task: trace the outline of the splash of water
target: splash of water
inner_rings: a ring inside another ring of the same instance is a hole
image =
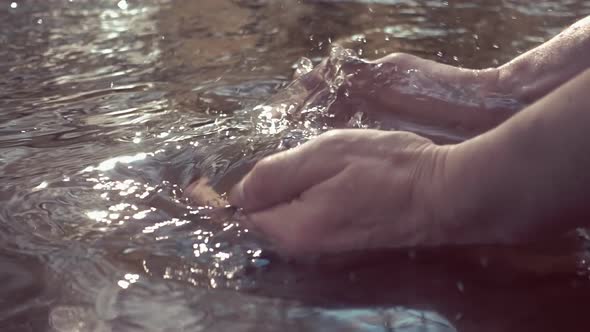
[[[314,69],[311,60],[306,58],[300,59],[296,65],[295,72],[296,79],[281,91],[262,104],[253,108],[257,113],[257,132],[264,134],[277,134],[288,130],[292,132],[303,131],[303,137],[311,138],[328,129],[327,119],[331,119],[334,115],[330,113],[330,108],[335,102],[342,87],[346,85],[349,78],[343,67],[347,64],[361,61],[353,50],[347,49],[335,45],[331,50],[329,57]]]

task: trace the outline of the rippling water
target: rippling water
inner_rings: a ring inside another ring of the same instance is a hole
[[[495,66],[546,40],[575,19],[590,13],[588,1],[427,1],[395,0],[333,1],[209,0],[185,1],[4,0],[0,2],[0,268],[0,326],[3,331],[427,331],[587,331],[585,311],[590,301],[590,285],[585,274],[584,241],[533,248],[455,250],[384,252],[321,258],[311,262],[288,262],[273,254],[263,241],[240,227],[233,217],[221,217],[184,199],[182,189],[195,178],[207,175],[218,190],[223,193],[261,156],[299,143],[336,124],[313,116],[276,122],[264,120],[256,106],[268,100],[275,106],[286,93],[272,96],[289,82],[295,66],[303,55],[316,63],[336,44],[352,49],[362,57],[375,58],[400,50],[454,65],[481,67]],[[436,127],[437,132],[452,138],[455,133]],[[326,107],[332,96],[327,96],[317,102]]]

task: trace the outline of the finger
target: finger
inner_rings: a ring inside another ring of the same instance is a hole
[[[248,226],[254,231],[266,236],[277,248],[279,252],[288,256],[302,257],[306,255],[323,253],[344,251],[371,247],[378,244],[371,241],[371,236],[375,234],[374,227],[378,224],[358,222],[355,218],[355,209],[350,201],[351,193],[342,193],[342,186],[343,180],[347,180],[350,175],[344,170],[337,175],[313,187],[305,192],[302,198],[248,215]]]
[[[243,208],[247,213],[267,208],[277,204],[287,202],[297,197],[307,189],[336,174],[345,167],[342,159],[331,159],[317,149],[318,142],[310,141],[296,148],[276,154],[261,160],[254,167],[231,191],[229,197],[229,202],[233,205]]]
[[[342,207],[350,206],[350,195],[342,191],[342,184],[350,175],[345,168],[327,179],[314,185],[303,193],[300,197],[287,203],[283,203],[248,215],[248,224],[253,230],[264,234],[284,252],[288,254],[294,254],[298,256],[304,252],[317,252],[330,245],[330,241],[334,240],[341,231],[347,232],[338,226],[339,222],[349,217],[350,210]],[[330,239],[326,239],[326,234],[330,234]]]
[[[272,243],[276,246],[279,251],[290,256],[301,256],[306,253],[317,252],[322,240],[318,238],[319,228],[326,225],[327,218],[331,218],[330,209],[333,209],[333,205],[326,202],[312,202],[299,200],[295,200],[255,213],[249,214],[247,223],[254,231],[262,234]]]
[[[200,205],[215,207],[224,207],[228,205],[226,200],[221,197],[211,186],[208,179],[205,177],[203,177],[198,179],[187,187],[186,192],[190,198],[196,203]]]

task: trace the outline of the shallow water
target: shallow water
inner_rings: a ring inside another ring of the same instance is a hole
[[[328,54],[331,43],[355,50],[361,57],[376,58],[398,50],[456,65],[481,68],[497,65],[551,37],[574,20],[590,13],[589,1],[422,1],[400,0],[329,1],[213,0],[184,1],[0,0],[0,242],[0,326],[3,331],[412,331],[588,331],[585,312],[590,300],[583,237],[526,248],[482,248],[379,252],[322,258],[311,262],[288,262],[275,255],[265,242],[239,227],[233,217],[223,219],[182,198],[182,189],[194,178],[206,175],[220,192],[228,189],[258,157],[302,142],[335,124],[317,117],[273,123],[259,118],[256,106],[271,98],[275,103],[285,94],[270,98],[290,81],[294,66],[302,55],[316,62]],[[434,136],[457,137],[449,128],[427,128]],[[417,129],[416,125],[407,124],[400,129]]]

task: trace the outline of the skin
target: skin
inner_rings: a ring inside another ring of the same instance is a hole
[[[450,66],[403,53],[395,53],[373,61],[353,61],[344,64],[342,69],[349,78],[345,91],[348,97],[334,108],[339,112],[349,112],[346,99],[359,99],[371,104],[374,113],[385,114],[408,115],[413,119],[437,125],[462,129],[470,136],[477,135],[495,127],[529,104],[533,103],[590,66],[590,16],[576,23],[547,42],[521,55],[509,62],[497,68],[477,69],[467,69]],[[331,68],[327,60],[302,79],[311,90],[324,82],[323,78]]]
[[[590,120],[588,88],[590,84],[590,69],[582,73],[495,129],[462,144],[448,147],[443,187],[447,188],[447,193],[456,203],[447,218],[457,221],[446,221],[441,242],[458,243],[513,243],[547,237],[577,227],[588,225],[590,210],[586,200],[589,193],[590,175],[587,170],[590,165],[590,147],[588,136]],[[463,221],[460,226],[455,216],[459,216]],[[466,220],[478,220],[475,224]]]
[[[410,133],[369,130],[336,130],[323,135],[296,149],[274,155],[259,162],[230,195],[230,202],[243,208],[248,214],[247,224],[275,241],[280,250],[290,255],[338,251],[344,249],[379,247],[386,243],[394,243],[403,246],[410,246],[429,241],[430,227],[424,223],[429,219],[428,214],[435,209],[425,205],[435,200],[426,198],[432,191],[424,190],[415,193],[415,188],[426,188],[428,183],[416,184],[417,180],[426,180],[434,170],[430,162],[436,158],[438,149],[429,140]]]
[[[201,177],[192,183],[186,190],[188,195],[194,203],[199,205],[208,206],[212,208],[223,208],[227,206],[228,202],[217,192],[214,189],[209,183],[209,179],[205,177]]]
[[[230,193],[229,203],[244,209],[248,217],[246,224],[274,241],[280,251],[292,256],[384,247],[433,246],[447,244],[475,244],[520,243],[536,240],[583,225],[589,217],[590,209],[585,202],[590,182],[590,145],[585,134],[590,128],[589,96],[590,72],[582,70],[590,66],[590,19],[584,19],[545,44],[498,68],[483,70],[460,69],[405,55],[395,55],[372,62],[359,62],[350,67],[351,77],[347,92],[357,98],[366,98],[381,105],[380,112],[405,113],[436,121],[450,121],[480,132],[477,137],[455,145],[438,145],[427,139],[411,133],[370,130],[333,130],[294,149],[276,154],[261,160]],[[489,103],[496,95],[531,105],[515,115],[513,105]],[[321,66],[306,79],[313,85],[313,77],[326,68]],[[418,86],[415,91],[407,90],[409,81]],[[400,68],[418,69],[409,72]]]

